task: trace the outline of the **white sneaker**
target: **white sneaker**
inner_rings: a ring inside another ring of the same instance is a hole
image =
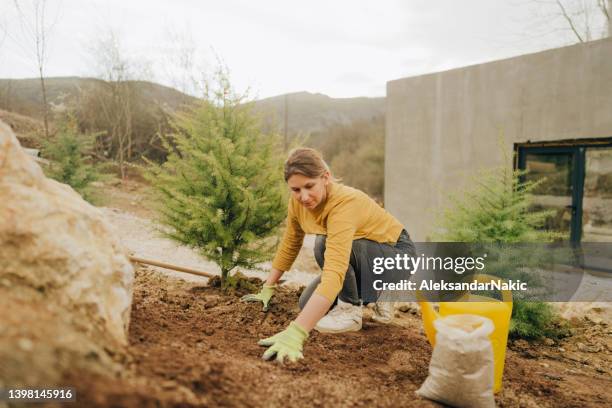
[[[319,321],[314,328],[316,330],[323,333],[339,333],[353,331],[359,331],[362,327],[362,310],[361,306],[358,306],[338,300],[338,304],[322,318]]]
[[[374,304],[373,311],[372,320],[381,323],[386,324],[391,323],[394,317],[394,302],[377,302]]]

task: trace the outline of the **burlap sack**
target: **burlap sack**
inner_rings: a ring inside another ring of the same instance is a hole
[[[434,323],[436,330],[436,345],[433,351],[429,369],[429,375],[421,387],[416,391],[417,395],[434,400],[459,408],[495,408],[495,403],[493,394],[494,378],[494,360],[492,347],[489,336],[494,329],[494,324],[490,319],[475,315],[464,314],[449,316],[437,319]]]

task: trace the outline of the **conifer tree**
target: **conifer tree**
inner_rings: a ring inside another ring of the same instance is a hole
[[[542,246],[532,246],[529,251],[502,244],[545,243],[567,238],[566,234],[544,229],[547,218],[556,210],[543,210],[535,211],[531,208],[533,192],[544,180],[533,181],[526,178],[527,171],[521,170],[511,170],[511,163],[508,156],[505,156],[505,164],[499,167],[481,171],[478,177],[474,178],[472,187],[450,198],[451,206],[443,211],[439,223],[440,230],[433,238],[438,241],[459,242],[485,244],[490,255],[494,252],[497,244],[497,256],[489,257],[486,270],[492,275],[507,279],[518,279],[528,283],[531,288],[544,285],[537,276],[529,273],[529,267],[538,267],[544,258]],[[565,335],[565,329],[558,324],[558,317],[548,303],[523,300],[519,294],[515,294],[510,331],[510,336],[530,339],[546,336],[552,337]]]
[[[95,135],[83,134],[79,132],[76,120],[73,116],[68,115],[59,122],[58,131],[53,137],[41,140],[43,156],[50,161],[44,168],[47,176],[70,186],[89,202],[95,201],[96,197],[90,183],[102,179],[99,168],[88,158],[88,154],[92,150],[93,142]]]
[[[229,273],[236,267],[254,268],[258,263],[271,259],[277,240],[272,239],[285,216],[286,194],[282,170],[282,155],[278,147],[278,138],[274,135],[262,134],[258,117],[253,114],[251,105],[234,92],[226,75],[220,71],[206,98],[187,112],[178,115],[173,122],[174,132],[164,141],[169,153],[166,163],[153,167],[147,176],[157,197],[159,221],[166,226],[165,235],[179,242],[195,248],[204,256],[218,264],[221,270],[221,281],[224,288],[232,284]]]
[[[505,243],[549,242],[562,237],[559,233],[543,229],[547,218],[553,213],[549,210],[534,211],[530,210],[532,193],[543,180],[533,181],[524,179],[526,172],[522,170],[511,170],[504,166],[489,170],[481,171],[478,177],[474,179],[473,187],[463,192],[461,196],[452,196],[450,199],[452,206],[445,210],[440,225],[444,231],[437,236],[442,240],[456,242]]]

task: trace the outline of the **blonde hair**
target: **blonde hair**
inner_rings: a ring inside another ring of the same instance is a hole
[[[322,157],[321,153],[314,149],[301,147],[294,149],[290,152],[284,166],[284,177],[286,181],[295,174],[300,174],[306,177],[312,178],[321,177],[327,172],[331,173],[329,167]],[[331,181],[340,181],[332,176],[331,177]]]

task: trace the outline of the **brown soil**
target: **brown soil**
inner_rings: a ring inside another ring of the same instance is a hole
[[[441,405],[416,397],[414,392],[426,378],[431,350],[422,332],[418,315],[415,310],[400,314],[397,325],[381,325],[366,318],[361,332],[327,336],[313,331],[304,348],[305,359],[298,363],[282,365],[260,359],[265,349],[257,345],[257,340],[281,331],[297,314],[298,291],[283,288],[273,299],[269,313],[263,313],[259,304],[239,302],[242,292],[225,294],[218,289],[170,278],[142,267],[137,273],[127,356],[126,369],[121,377],[109,379],[83,373],[73,373],[66,378],[66,383],[77,387],[79,406],[96,407],[125,407],[292,406],[391,406],[424,407]],[[589,407],[610,406],[612,395],[609,365],[610,349],[594,351],[596,343],[610,334],[607,325],[583,325],[573,329],[582,346],[570,348],[571,338],[558,345],[514,343],[507,356],[503,391],[496,398],[500,407]]]

